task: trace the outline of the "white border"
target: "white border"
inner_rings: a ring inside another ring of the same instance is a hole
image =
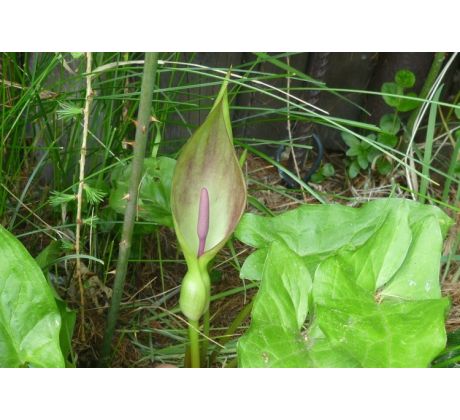
[[[76,420],[87,419],[220,419],[313,419],[373,419],[442,419],[457,412],[458,381],[455,369],[227,369],[205,369],[201,370],[169,369],[75,369],[60,370],[3,369],[0,373],[2,378],[0,386],[2,418],[22,419],[35,418]]]
[[[369,0],[286,0],[275,2],[257,0],[207,1],[176,0],[172,1],[150,0],[112,1],[82,0],[75,2],[23,0],[3,2],[1,7],[0,44],[2,51],[247,51],[459,51],[458,24],[459,3],[451,0],[439,0],[434,3],[396,0],[381,2]]]

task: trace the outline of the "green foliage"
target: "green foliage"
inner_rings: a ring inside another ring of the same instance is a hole
[[[176,163],[174,159],[162,156],[157,158],[148,158],[144,159],[143,171],[141,181],[138,200],[138,217],[143,220],[171,227],[173,226],[170,203],[171,187],[173,173]],[[130,175],[132,170],[132,165],[127,165],[119,164],[113,172],[111,178],[113,186],[109,200],[109,206],[119,214],[123,214],[126,206]]]
[[[370,168],[370,166],[377,158],[382,157],[382,152],[376,148],[372,146],[372,143],[380,143],[389,146],[394,145],[393,140],[397,140],[396,136],[386,133],[380,133],[377,139],[374,134],[370,134],[366,137],[368,141],[361,140],[354,136],[348,133],[342,133],[342,137],[348,148],[346,154],[349,158],[347,171],[348,175],[351,179],[355,178],[362,170],[366,170]],[[380,174],[385,175],[386,173],[381,172],[379,166],[376,166]]]
[[[74,356],[72,350],[72,339],[77,315],[76,311],[69,309],[66,303],[62,300],[52,286],[51,289],[54,295],[56,304],[60,314],[61,320],[61,325],[59,339],[61,349],[65,362],[66,367],[75,367]],[[43,272],[49,283],[48,273],[48,269],[59,257],[63,252],[63,243],[60,241],[52,241],[49,245],[45,247],[35,259],[35,261]]]
[[[92,205],[96,205],[102,202],[104,198],[107,194],[106,192],[100,189],[91,186],[87,183],[85,183],[83,187],[87,201]]]
[[[403,89],[393,82],[386,82],[382,85],[381,89],[381,93],[382,91],[384,101],[391,107],[397,108],[397,107],[399,103],[400,99],[396,97],[389,95],[402,95],[403,93]]]
[[[325,163],[327,164],[322,165],[318,171],[312,175],[311,180],[312,182],[316,183],[320,183],[324,181],[326,179],[331,177],[335,175],[335,170],[334,166],[330,163]]]
[[[89,204],[93,205],[93,206],[101,203],[107,194],[107,192],[101,189],[92,186],[87,183],[85,183],[83,187],[85,198]],[[76,201],[76,194],[70,194],[57,191],[53,191],[49,199],[49,203],[54,207],[63,206]]]
[[[336,205],[310,205],[270,218],[246,214],[236,232],[237,238],[258,249],[244,263],[240,275],[262,280],[253,310],[251,327],[239,341],[238,352],[240,365],[244,367],[355,367],[426,367],[444,347],[446,338],[444,319],[449,300],[441,298],[439,270],[442,241],[451,223],[450,219],[437,208],[399,199],[384,199],[371,202],[358,209]]]
[[[51,289],[41,271],[40,267],[17,239],[0,226],[0,288],[1,292],[0,307],[0,367],[18,367],[22,366],[41,367],[64,367],[64,359],[60,346],[60,338],[61,318]]]
[[[342,137],[349,148],[346,153],[348,157],[352,157],[360,169],[367,169],[371,160],[372,162],[372,153],[371,155],[372,147],[368,142],[362,141],[352,135],[348,133],[343,133]],[[371,134],[368,138],[373,141],[376,137]]]
[[[72,57],[72,58],[76,59],[80,58],[85,55],[84,54],[83,52],[70,52],[70,53]]]
[[[393,167],[393,166],[390,160],[385,156],[381,156],[377,158],[376,163],[376,167],[378,171],[381,175],[387,175],[392,171]]]
[[[50,199],[49,197],[49,202],[53,207],[57,207],[65,205],[76,200],[76,195],[74,194],[68,194],[56,191],[52,191]]]
[[[373,146],[373,142],[390,149],[396,148],[398,141],[398,134],[403,126],[397,112],[403,112],[411,110],[417,107],[418,103],[409,98],[417,96],[413,93],[405,94],[406,97],[400,98],[386,95],[384,94],[399,95],[404,95],[404,89],[414,86],[415,80],[415,76],[412,72],[405,70],[401,70],[396,73],[395,82],[384,83],[381,90],[383,94],[384,101],[390,106],[395,108],[395,112],[383,115],[379,122],[380,131],[377,136],[373,133],[367,135],[368,142],[359,139],[355,136],[347,132],[342,132],[342,138],[348,147],[346,154],[350,157],[347,163],[347,170],[348,176],[352,179],[359,175],[361,171],[366,170],[370,167],[376,170],[379,174],[384,176],[390,174],[393,167],[391,161],[384,155],[382,151]]]
[[[447,334],[447,344],[445,350],[432,362],[432,367],[458,367],[460,362],[460,330],[457,330]]]
[[[406,112],[415,109],[420,103],[410,98],[417,98],[417,95],[413,92],[405,92],[406,89],[414,86],[415,82],[415,76],[410,70],[399,70],[395,76],[394,82],[387,82],[382,85],[381,90],[384,100],[389,106],[394,108],[400,112]],[[398,95],[399,97],[389,95]]]
[[[381,117],[379,124],[379,126],[383,132],[390,134],[395,135],[399,132],[401,127],[401,124],[400,120],[396,114],[386,114]]]
[[[35,259],[35,261],[43,271],[46,269],[57,260],[62,253],[62,245],[61,241],[53,241],[48,245],[39,253]]]
[[[382,116],[379,122],[379,127],[381,131],[376,136],[372,133],[366,136],[368,142],[359,139],[355,136],[346,132],[342,132],[342,137],[348,148],[346,153],[350,158],[347,163],[347,170],[348,176],[352,179],[359,175],[361,171],[366,170],[370,167],[376,170],[379,174],[384,176],[390,174],[393,168],[391,160],[371,144],[374,143],[393,149],[397,146],[399,140],[397,136],[401,129],[402,124],[397,112],[405,112],[413,109],[418,106],[418,102],[409,99],[416,96],[415,92],[405,93],[405,89],[412,87],[415,83],[415,75],[411,72],[407,70],[399,70],[395,76],[395,82],[384,83],[381,89],[384,101],[390,106],[396,109],[394,113],[386,114]],[[388,95],[395,95],[406,96],[401,98]]]
[[[67,121],[71,120],[76,117],[79,117],[83,115],[83,109],[75,106],[69,103],[61,103],[60,106],[60,110],[59,108],[56,112],[58,120],[62,120]]]
[[[396,136],[392,134],[386,133],[380,133],[378,137],[378,142],[386,146],[393,148],[396,146],[398,140]]]
[[[410,71],[406,70],[400,70],[396,73],[395,77],[395,81],[397,85],[402,87],[405,88],[410,88],[414,86],[416,79],[414,73]]]
[[[62,300],[56,297],[56,302],[61,318],[61,327],[59,337],[60,346],[65,362],[65,367],[75,367],[75,357],[74,353],[72,349],[72,340],[77,316],[77,312],[68,308],[67,304]]]
[[[459,119],[460,121],[460,108],[458,103],[457,106],[454,110],[455,114],[458,120]]]

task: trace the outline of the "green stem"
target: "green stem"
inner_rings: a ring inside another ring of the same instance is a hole
[[[446,52],[439,52],[435,54],[432,65],[426,78],[419,95],[419,98],[426,99],[441,70],[443,64],[446,56]],[[417,118],[420,108],[423,103],[421,102],[419,106],[413,110],[409,119],[407,126],[407,130],[406,135],[403,139],[403,151],[407,148],[409,140],[411,137],[415,122]]]
[[[419,199],[420,203],[424,204],[426,200],[425,198],[428,193],[428,186],[429,172],[431,164],[432,149],[435,130],[436,123],[437,105],[436,103],[432,103],[430,107],[430,111],[428,121],[428,125],[426,133],[426,137],[424,154],[423,159],[422,173],[425,177],[421,178],[419,191],[421,195]],[[442,86],[438,88],[432,99],[437,102],[439,99],[442,88]]]
[[[189,333],[190,343],[191,365],[192,368],[200,368],[200,356],[199,333],[199,325],[198,321],[189,320]]]
[[[210,332],[210,316],[209,307],[208,310],[204,313],[203,320],[203,333],[205,337],[201,350],[201,360],[202,366],[207,366],[207,362],[206,360],[208,349],[209,343],[208,339]]]
[[[128,193],[128,198],[124,218],[121,240],[119,246],[119,252],[113,289],[112,301],[107,320],[107,325],[104,336],[99,363],[102,366],[106,366],[110,357],[112,341],[118,316],[126,276],[132,241],[132,236],[136,213],[138,193],[145,155],[148,131],[149,124],[151,120],[151,110],[153,93],[157,67],[158,53],[146,53],[145,57],[143,77],[142,81],[134,148],[132,163],[132,170]]]
[[[460,135],[458,135],[455,144],[454,150],[451,156],[451,160],[447,174],[448,176],[445,181],[445,184],[443,190],[442,197],[442,201],[447,203],[449,200],[449,194],[452,182],[452,179],[455,179],[454,176],[456,166],[460,156]]]

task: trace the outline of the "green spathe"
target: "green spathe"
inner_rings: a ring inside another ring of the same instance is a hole
[[[190,272],[185,276],[181,293],[180,305],[185,315],[190,319],[197,321],[207,308],[209,303],[209,277],[206,266],[224,245],[236,227],[244,211],[246,200],[246,189],[243,175],[234,150],[227,95],[227,81],[225,81],[207,118],[187,142],[182,149],[175,168],[172,185],[171,206],[175,231]],[[198,257],[200,240],[197,230],[201,197],[204,188],[207,192],[209,199],[208,226],[204,252]]]

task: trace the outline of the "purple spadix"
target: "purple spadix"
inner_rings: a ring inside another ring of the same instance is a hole
[[[206,239],[209,229],[209,194],[207,188],[202,188],[200,193],[199,210],[198,217],[197,232],[199,240],[199,246],[197,256],[199,257],[203,254],[205,249]]]

